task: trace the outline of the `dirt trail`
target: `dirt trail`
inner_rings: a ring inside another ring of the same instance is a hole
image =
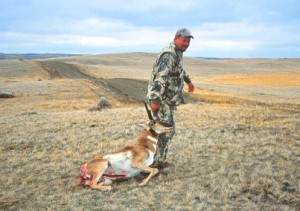
[[[147,91],[147,81],[140,80],[127,78],[116,78],[110,79],[96,78],[84,73],[75,65],[67,63],[55,61],[41,61],[41,67],[49,73],[51,79],[61,78],[78,79],[83,79],[88,80],[93,83],[102,88],[104,87],[112,92],[112,95],[121,101],[131,101],[129,102],[141,101],[145,99]]]

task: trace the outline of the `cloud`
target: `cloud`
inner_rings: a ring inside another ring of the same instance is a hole
[[[91,17],[80,20],[69,20],[61,23],[57,22],[53,26],[48,28],[49,32],[42,31],[41,33],[0,32],[1,48],[5,49],[9,47],[31,49],[31,51],[56,52],[66,53],[66,50],[75,53],[98,53],[143,51],[141,52],[158,52],[163,46],[172,41],[175,32],[169,28],[163,29],[156,27],[138,26],[123,20]],[[271,56],[275,53],[283,50],[284,47],[289,47],[289,50],[299,52],[299,37],[296,29],[291,25],[287,25],[281,26],[273,24],[266,25],[262,23],[258,24],[252,24],[245,22],[232,22],[228,23],[214,22],[208,22],[198,26],[190,28],[195,38],[185,55],[190,56],[235,57],[250,57],[254,55],[256,51],[265,53],[261,57]]]
[[[223,22],[204,23],[199,27],[192,28],[195,39],[192,43],[195,47],[190,47],[193,51],[194,55],[197,51],[195,48],[202,50],[198,50],[199,54],[209,52],[211,56],[213,54],[216,56],[228,57],[226,54],[236,57],[248,57],[254,55],[256,51],[259,52],[264,52],[264,55],[258,55],[265,57],[271,57],[276,54],[276,56],[280,55],[279,51],[283,51],[283,46],[293,45],[293,51],[300,53],[300,37],[298,36],[299,32],[298,28],[292,24],[287,24],[281,25],[269,23],[259,23],[253,24],[242,21],[238,22],[222,23]]]
[[[55,3],[51,0],[40,1],[36,0],[30,0],[25,4],[20,3],[12,5],[15,1],[4,0],[5,10],[1,11],[0,16],[4,20],[0,24],[0,45],[2,52],[21,51],[33,52],[34,51],[69,52],[82,53],[80,52],[92,53],[121,52],[132,51],[158,52],[162,47],[172,40],[177,29],[183,27],[190,28],[195,38],[192,42],[190,47],[185,54],[189,56],[201,56],[246,57],[250,55],[265,56],[280,55],[285,55],[287,51],[293,51],[295,55],[300,55],[299,20],[299,15],[295,12],[296,2],[289,0],[283,3],[278,0],[271,2],[252,0],[248,2],[235,0],[229,2],[222,0],[203,1],[189,0],[183,2],[178,0],[154,1],[145,1],[135,0],[127,1],[113,0],[108,3],[101,0],[91,0],[84,2],[75,0],[71,3],[63,0]],[[292,11],[291,15],[288,11]]]
[[[7,48],[28,48],[32,51],[43,48],[44,52],[52,51],[55,48],[59,49],[56,52],[60,53],[60,49],[66,50],[74,52],[73,48],[78,49],[82,49],[82,52],[86,52],[91,51],[101,53],[106,53],[110,49],[114,49],[114,51],[126,52],[126,48],[129,51],[142,51],[147,52],[152,51],[156,52],[161,49],[164,45],[172,39],[173,33],[169,33],[168,31],[162,31],[158,29],[150,27],[138,27],[120,20],[98,18],[95,17],[73,22],[73,21],[56,24],[54,28],[52,26],[50,32],[43,31],[41,32],[0,32],[0,38],[3,42],[0,43],[1,48],[5,50]],[[75,53],[82,53],[79,50],[78,52],[75,50]],[[70,28],[65,26],[70,25]]]

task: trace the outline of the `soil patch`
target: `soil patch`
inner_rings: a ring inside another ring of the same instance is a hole
[[[80,70],[76,65],[71,64],[63,62],[53,61],[41,61],[41,67],[49,73],[52,80],[61,78],[76,79],[85,79],[90,81],[95,84],[105,88],[112,92],[111,94],[117,99],[121,101],[128,101],[132,102],[145,100],[147,91],[147,86],[148,82],[146,81],[136,79],[124,78],[115,78],[109,79],[97,78],[89,75]]]

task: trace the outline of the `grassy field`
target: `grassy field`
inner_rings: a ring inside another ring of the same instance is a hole
[[[197,88],[194,94],[187,94],[187,104],[181,105],[175,113],[176,125],[176,133],[169,148],[168,159],[174,166],[163,171],[144,188],[137,185],[146,175],[140,175],[135,178],[114,183],[112,192],[102,192],[75,186],[81,164],[97,155],[108,153],[135,140],[142,129],[137,125],[146,121],[147,116],[142,103],[120,100],[108,84],[96,83],[87,79],[57,78],[49,80],[49,73],[41,66],[41,60],[0,60],[0,92],[14,92],[15,98],[0,99],[1,116],[0,121],[0,159],[1,165],[0,210],[252,210],[299,210],[300,204],[300,94],[299,90],[300,60],[295,59],[220,60],[207,60],[186,58],[185,63]],[[120,54],[116,55],[82,56],[48,59],[47,61],[64,62],[75,65],[86,74],[96,78],[135,78],[141,80],[148,80],[155,56],[151,54]],[[105,96],[113,107],[97,112],[87,112],[89,107],[95,105],[101,96]]]

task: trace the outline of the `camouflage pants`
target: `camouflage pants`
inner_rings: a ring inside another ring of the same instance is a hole
[[[173,128],[172,132],[167,133],[163,133],[158,136],[158,140],[156,152],[154,159],[154,165],[158,165],[163,163],[166,159],[168,150],[168,146],[170,141],[174,135],[175,133],[175,124],[174,120],[173,115],[175,108],[168,105],[162,103],[159,111],[154,113],[153,114],[154,120],[158,121],[158,122],[166,124],[172,126]]]

